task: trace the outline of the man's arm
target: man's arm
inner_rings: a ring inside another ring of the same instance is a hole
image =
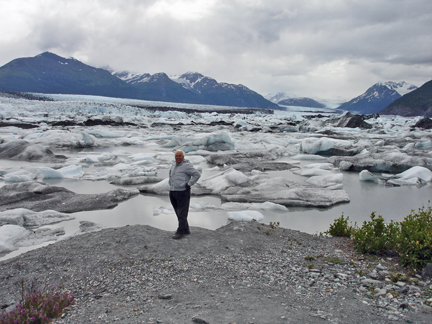
[[[192,178],[188,181],[188,185],[191,186],[192,186],[198,181],[201,176],[201,175],[198,170],[196,170],[191,164],[190,167],[188,171],[188,173],[191,177]]]

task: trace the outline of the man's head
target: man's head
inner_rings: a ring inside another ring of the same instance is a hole
[[[175,159],[177,164],[180,164],[184,159],[184,152],[180,150],[179,150],[175,152]]]

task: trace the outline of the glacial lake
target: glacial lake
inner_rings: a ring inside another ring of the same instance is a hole
[[[344,178],[343,187],[351,199],[349,203],[340,204],[329,208],[312,208],[288,207],[288,211],[272,210],[259,210],[264,216],[262,223],[278,222],[281,227],[314,234],[326,231],[334,220],[342,215],[349,216],[350,221],[355,222],[360,225],[365,221],[369,220],[372,212],[383,216],[387,222],[391,220],[400,221],[412,211],[422,206],[428,206],[432,195],[432,183],[420,187],[412,186],[388,187],[370,182],[360,181],[357,172],[343,172]],[[99,224],[104,227],[118,227],[137,224],[146,225],[173,232],[177,227],[177,220],[174,213],[154,215],[154,209],[161,208],[171,208],[168,196],[141,194],[119,204],[113,209],[72,213],[75,219],[55,224],[47,225],[41,228],[64,228],[66,235],[72,235],[78,231],[80,221],[89,221]],[[189,211],[189,226],[214,230],[231,222],[228,218],[228,212],[224,210],[212,209],[208,209],[201,211]],[[75,192],[85,194],[107,192],[119,187],[110,184],[106,181],[90,181],[67,179],[48,179],[44,181],[51,185],[62,186]],[[220,198],[216,196],[192,197],[191,203],[206,203],[217,207],[222,203]],[[8,259],[29,250],[52,243],[47,242],[42,244],[29,247],[24,247],[5,255],[0,256],[0,260]],[[268,172],[272,176],[284,176],[299,182],[307,178],[294,174],[290,170],[286,171]],[[209,169],[215,167],[204,162],[199,165],[203,171],[202,179],[218,172]],[[167,178],[168,170],[159,170],[158,176]],[[302,161],[301,164],[314,163],[310,161]],[[166,239],[171,239],[169,234]],[[124,188],[133,188],[129,186]]]

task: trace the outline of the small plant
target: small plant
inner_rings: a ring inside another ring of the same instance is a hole
[[[399,281],[402,281],[404,278],[405,277],[404,274],[397,272],[394,272],[390,273],[390,280],[395,283]]]
[[[350,238],[352,235],[354,231],[354,227],[350,225],[348,225],[349,217],[348,215],[345,219],[343,213],[339,218],[335,219],[333,224],[331,224],[329,228],[330,229],[323,233],[328,234],[337,237],[345,237]]]
[[[22,301],[18,304],[14,310],[4,314],[0,319],[0,324],[25,323],[41,323],[39,324],[51,323],[53,319],[61,317],[66,307],[75,303],[73,295],[68,292],[59,292],[54,286],[51,290],[44,292],[34,289],[30,289],[26,294],[25,289],[24,280],[20,280],[17,284],[20,284]]]
[[[266,230],[263,230],[262,232],[267,235],[268,235],[274,230],[278,228],[279,228],[280,223],[278,222],[270,222],[269,227],[270,225],[270,228]],[[262,228],[258,227],[259,230],[262,230],[260,229]],[[263,225],[265,225],[264,223]]]
[[[417,213],[411,212],[400,224],[400,233],[398,239],[398,243],[397,250],[400,256],[400,260],[403,265],[412,267],[416,269],[422,269],[427,263],[432,262],[432,211],[430,205],[428,208],[420,207]]]
[[[364,221],[362,227],[356,230],[353,235],[354,242],[354,246],[359,252],[365,253],[381,255],[396,246],[396,241],[399,230],[398,223],[392,221],[388,224],[385,223],[384,218],[380,215],[376,216],[374,212],[370,215],[371,221]]]
[[[309,255],[307,255],[304,259],[308,261],[312,261],[316,259],[315,258]]]
[[[272,229],[278,229],[280,225],[280,222],[270,222],[269,224]]]
[[[342,261],[340,258],[332,256],[328,256],[330,257],[324,257],[323,260],[324,261],[336,264],[340,264],[343,263],[343,259]]]
[[[366,274],[362,269],[361,269],[356,272],[362,277],[367,275]]]
[[[315,268],[313,264],[309,264],[307,267],[310,269],[314,269]]]

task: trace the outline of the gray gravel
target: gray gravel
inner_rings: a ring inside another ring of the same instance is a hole
[[[0,302],[3,308],[9,307],[19,301],[19,293],[13,283],[22,279],[42,287],[62,286],[75,294],[76,302],[57,323],[292,323],[391,323],[395,322],[420,323],[432,323],[432,308],[423,304],[431,295],[432,283],[419,277],[412,281],[394,283],[389,279],[392,272],[399,269],[394,259],[365,260],[351,249],[349,240],[315,236],[300,232],[254,222],[234,222],[215,231],[191,227],[192,234],[180,240],[173,240],[169,232],[141,225],[107,229],[82,235],[41,248],[0,263]]]

